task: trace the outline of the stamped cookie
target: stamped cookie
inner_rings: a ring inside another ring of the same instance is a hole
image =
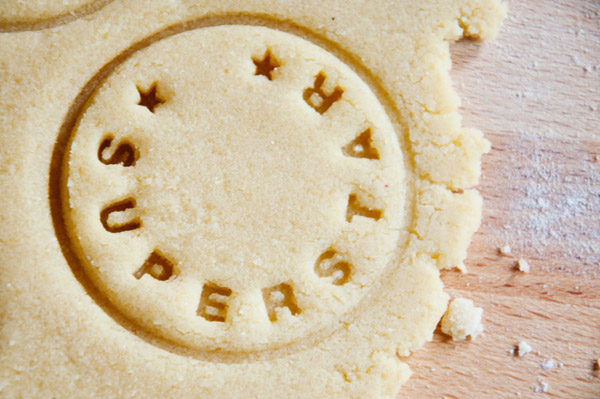
[[[346,64],[305,39],[264,27],[236,25],[196,29],[167,37],[137,52],[117,67],[92,95],[64,151],[62,197],[65,228],[83,271],[103,298],[142,329],[183,346],[205,350],[243,351],[272,349],[312,335],[328,327],[356,305],[382,276],[398,243],[400,230],[405,229],[404,205],[407,185],[403,156],[391,122],[373,92]]]
[[[1,139],[2,227],[0,313],[0,392],[11,397],[234,397],[371,398],[393,397],[411,373],[398,356],[406,356],[429,339],[447,304],[437,268],[461,266],[471,236],[480,222],[480,198],[470,187],[479,177],[479,158],[488,146],[478,131],[459,128],[457,101],[449,88],[447,41],[461,36],[488,37],[495,33],[505,10],[495,1],[449,1],[442,4],[378,3],[366,10],[358,4],[298,4],[290,8],[264,2],[230,3],[158,2],[142,3],[116,0],[97,13],[50,30],[0,34],[0,46],[12,62],[0,61],[1,90],[0,117],[8,121]],[[33,54],[47,63],[32,62]]]

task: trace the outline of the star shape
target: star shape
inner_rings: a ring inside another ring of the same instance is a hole
[[[273,80],[271,75],[272,71],[279,67],[280,63],[276,59],[272,57],[270,50],[267,50],[264,55],[262,60],[259,60],[253,57],[253,61],[256,66],[256,70],[255,75],[262,75],[266,77],[270,80]]]
[[[157,96],[157,85],[155,81],[150,87],[147,91],[144,91],[138,87],[137,88],[140,96],[140,100],[137,105],[146,106],[150,112],[154,113],[154,109],[159,105],[166,101]]]

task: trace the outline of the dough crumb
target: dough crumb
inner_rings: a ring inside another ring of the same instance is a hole
[[[600,371],[600,358],[599,358],[597,359],[596,360],[596,361],[594,365],[594,369],[598,371],[599,369]]]
[[[521,341],[518,345],[517,349],[518,351],[517,352],[519,357],[523,357],[524,356],[532,351],[532,347],[525,341]]]
[[[552,359],[549,359],[545,360],[540,364],[541,368],[545,370],[549,370],[555,367],[556,366],[556,362]]]
[[[468,335],[473,339],[483,332],[483,326],[481,322],[482,319],[483,309],[475,306],[472,300],[461,298],[456,298],[450,304],[442,320],[441,327],[443,332],[453,338],[453,340],[464,340]]]
[[[499,253],[504,256],[512,254],[511,253],[511,247],[508,245],[506,245],[498,249]]]
[[[549,385],[547,382],[540,380],[538,380],[538,385],[534,387],[534,392],[539,393],[547,393],[549,389]]]
[[[519,270],[520,271],[524,273],[529,273],[530,271],[530,267],[529,263],[525,260],[521,258],[517,261],[517,266]]]

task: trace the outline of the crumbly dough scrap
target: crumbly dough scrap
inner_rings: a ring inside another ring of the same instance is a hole
[[[506,256],[511,255],[512,251],[511,252],[511,248],[508,244],[501,247],[498,250],[500,254]]]
[[[450,304],[445,314],[442,319],[441,326],[442,331],[453,338],[453,340],[463,340],[470,336],[473,339],[483,332],[482,318],[483,308],[475,307],[472,300],[461,298],[455,298]]]
[[[523,357],[524,356],[532,351],[532,347],[525,341],[521,341],[517,346],[518,352],[517,352],[519,357]]]
[[[530,271],[530,266],[528,262],[525,259],[521,258],[517,260],[517,266],[518,270],[524,273],[529,273]]]
[[[216,398],[393,398],[412,372],[396,355],[407,356],[429,340],[449,301],[439,277],[439,268],[461,266],[481,216],[481,197],[471,188],[479,178],[481,156],[490,146],[479,131],[461,127],[458,98],[450,85],[448,42],[463,36],[494,38],[506,10],[499,0],[337,2],[309,0],[291,5],[273,1],[99,1],[44,2],[8,1],[0,11],[0,119],[0,190],[3,194],[0,235],[0,397],[167,398],[198,396]],[[46,26],[35,21],[58,17]]]

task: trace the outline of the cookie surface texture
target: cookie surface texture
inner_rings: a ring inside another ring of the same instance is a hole
[[[36,1],[26,9],[15,1],[0,9],[0,93],[0,187],[2,194],[0,241],[0,397],[145,398],[393,398],[412,371],[401,360],[429,340],[448,303],[438,269],[462,266],[468,244],[480,221],[481,199],[472,186],[478,181],[481,156],[489,147],[479,131],[460,127],[457,96],[450,87],[448,43],[461,37],[493,38],[506,11],[498,1],[394,2],[299,2],[292,6],[271,2],[114,1],[62,3],[65,9],[51,9]]]
[[[62,0],[58,1],[40,0],[3,0],[0,4],[0,32],[30,31],[44,29],[68,23],[98,10],[113,0]]]

